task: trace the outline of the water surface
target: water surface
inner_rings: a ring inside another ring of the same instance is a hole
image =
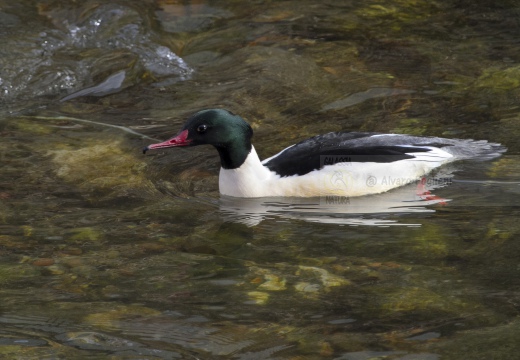
[[[518,158],[519,86],[518,17],[520,3],[401,1],[282,1],[128,1],[78,2],[25,0],[18,3],[0,1],[0,160],[0,357],[33,359],[339,359],[513,359],[519,351],[519,241],[520,162]],[[351,130],[391,132],[489,140],[507,145],[509,153],[492,162],[465,162],[426,178],[430,194],[421,193],[416,182],[386,194],[361,198],[327,199],[234,199],[218,196],[218,154],[211,148],[176,149],[141,155],[143,146],[175,134],[190,113],[207,107],[225,107],[242,115],[254,126],[256,151],[264,158],[303,138],[329,131]]]

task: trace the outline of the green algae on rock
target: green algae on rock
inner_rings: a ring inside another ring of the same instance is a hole
[[[79,149],[64,149],[48,151],[48,155],[52,156],[56,169],[57,176],[70,183],[74,184],[87,194],[92,201],[115,199],[119,197],[131,197],[133,193],[135,196],[154,192],[154,186],[145,176],[143,162],[139,162],[136,157],[124,150],[119,141],[105,144],[97,143],[89,144]]]

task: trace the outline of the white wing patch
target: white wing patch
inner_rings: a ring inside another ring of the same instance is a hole
[[[275,158],[281,155],[282,153],[296,145],[297,144],[294,144],[284,149],[278,153],[268,158],[261,161],[262,164],[265,164],[270,161],[270,160]]]
[[[451,154],[447,152],[440,148],[429,146],[423,146],[420,148],[425,148],[431,150],[424,152],[415,152],[411,151],[405,153],[415,157],[412,159],[407,159],[404,161],[419,162],[426,162],[439,163],[437,164],[431,164],[430,166],[436,167],[450,161],[455,160],[455,157]],[[399,146],[404,147],[409,147],[411,148],[419,146],[401,145]]]

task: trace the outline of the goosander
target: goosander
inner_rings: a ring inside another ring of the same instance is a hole
[[[184,126],[176,136],[166,141],[145,147],[143,153],[150,150],[184,146],[213,145],[219,153],[221,165],[219,180],[219,189],[221,194],[234,197],[279,197],[358,196],[381,193],[417,180],[441,165],[458,160],[471,159],[487,160],[501,155],[506,149],[500,144],[480,141],[366,132],[333,132],[309,138],[287,148],[267,159],[260,161],[251,140],[253,133],[251,126],[239,116],[225,109],[206,109],[198,112],[189,118]]]

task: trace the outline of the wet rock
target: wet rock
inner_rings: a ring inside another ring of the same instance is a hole
[[[20,22],[20,18],[15,15],[9,14],[4,12],[0,12],[0,28],[7,27],[12,27],[17,26]]]
[[[44,124],[41,124],[37,122],[20,119],[21,120],[16,122],[16,126],[19,130],[37,135],[47,135],[51,133],[52,129]]]
[[[42,273],[45,275],[61,275],[66,273],[66,269],[61,265],[57,264],[53,264],[55,265],[52,265],[42,268]]]
[[[392,133],[402,134],[417,135],[419,136],[427,134],[428,130],[427,123],[428,125],[428,121],[424,119],[412,119],[411,118],[400,120],[397,127],[392,130]]]
[[[333,287],[349,285],[352,283],[350,281],[344,278],[330,273],[326,270],[321,268],[308,266],[302,266],[300,265],[298,270],[297,275],[303,276],[307,273],[316,276],[318,276],[323,285],[327,289]]]
[[[363,92],[361,92],[352,94],[347,97],[333,102],[326,105],[322,108],[322,111],[337,110],[352,106],[374,98],[386,97],[393,96],[411,94],[416,91],[404,89],[380,88],[372,88]]]
[[[504,69],[496,68],[491,68],[485,69],[483,73],[477,80],[474,85],[477,88],[485,88],[495,93],[508,91],[516,89],[520,87],[520,66],[512,66]]]
[[[110,350],[116,350],[140,347],[141,345],[135,342],[125,339],[97,332],[69,332],[69,333],[57,335],[58,339],[70,345],[76,346],[85,349]]]
[[[172,351],[150,348],[142,344],[122,337],[118,337],[100,332],[68,332],[57,336],[58,341],[70,346],[85,350],[109,352],[118,358],[135,358],[158,359],[175,359],[183,357],[179,353]]]
[[[103,96],[117,92],[123,90],[123,83],[126,77],[126,70],[121,70],[110,76],[102,82],[92,87],[86,88],[79,91],[73,93],[61,99],[62,102],[70,100],[78,97],[87,96]]]
[[[83,258],[79,257],[63,257],[60,262],[64,265],[70,268],[78,267],[81,266],[85,265],[85,262]]]
[[[99,231],[97,229],[90,227],[86,227],[84,228],[80,228],[72,230],[74,234],[69,239],[75,242],[92,241],[96,241],[100,240],[101,235]]]
[[[258,305],[263,305],[267,303],[269,299],[270,295],[268,293],[259,291],[251,291],[247,293],[248,296],[251,300],[245,303],[257,304]]]
[[[94,266],[84,265],[78,265],[80,266],[73,267],[71,270],[72,273],[76,275],[80,276],[84,278],[91,278],[97,271],[95,267]]]
[[[159,243],[143,243],[139,245],[139,249],[144,253],[150,254],[155,253],[160,253],[165,251],[169,248],[163,244]]]
[[[217,60],[221,55],[220,53],[212,51],[202,51],[194,53],[184,57],[184,59],[189,65],[194,66],[201,66],[211,64],[212,62]]]
[[[171,33],[190,32],[200,31],[209,27],[217,21],[221,19],[229,18],[233,15],[230,11],[203,3],[172,3],[169,1],[161,0],[157,2],[161,10],[156,10],[156,15],[164,30]]]
[[[300,282],[294,285],[295,289],[300,292],[311,293],[316,293],[320,291],[321,287],[320,285],[306,282]]]
[[[122,296],[121,293],[121,289],[120,289],[116,286],[112,285],[108,285],[102,289],[102,293],[105,297],[113,299],[114,298],[118,298]]]
[[[28,264],[7,264],[3,263],[5,264],[0,264],[0,284],[7,284],[13,282],[18,282],[24,279],[28,279],[40,276],[40,270],[36,267],[32,266]],[[42,269],[48,269],[48,267],[43,267]]]
[[[446,298],[426,288],[412,287],[405,287],[407,288],[393,289],[393,292],[384,297],[384,303],[382,306],[385,312],[418,312],[420,311],[427,312],[442,311],[440,312],[450,311],[456,313],[467,307],[474,305],[465,303],[461,300],[456,298]]]
[[[264,274],[265,282],[259,285],[258,288],[262,290],[274,291],[278,291],[285,290],[286,288],[286,280],[275,275],[271,274]]]
[[[117,259],[121,257],[121,252],[116,250],[110,250],[105,253],[105,256],[110,259]]]
[[[84,252],[83,251],[81,248],[71,247],[67,247],[63,249],[60,251],[64,254],[71,255],[80,255]],[[60,239],[61,241],[61,238]]]
[[[370,43],[360,51],[360,55],[365,61],[369,70],[376,73],[389,73],[402,79],[406,79],[412,77],[419,77],[422,79],[429,77],[431,70],[431,59],[419,52],[412,44],[408,44],[398,41],[376,41]]]
[[[142,171],[135,170],[141,163],[130,153],[124,150],[119,143],[112,140],[111,142],[88,145],[76,150],[72,149],[54,150],[49,152],[56,166],[56,172],[58,176],[68,182],[75,184],[91,197],[92,201],[113,201],[119,199],[138,199],[147,194],[153,195],[154,187]],[[85,228],[72,237],[77,240],[86,239],[97,241],[101,235],[94,230]],[[96,164],[96,172],[91,172],[91,165]]]
[[[160,311],[142,306],[136,305],[122,306],[124,305],[119,305],[113,308],[101,309],[100,312],[89,314],[84,321],[87,323],[101,328],[110,329],[118,328],[120,321],[126,318],[133,318],[141,316],[157,316],[161,314]]]
[[[49,266],[54,264],[55,263],[54,259],[50,258],[41,258],[37,259],[32,262],[32,265],[37,266]]]
[[[18,249],[23,246],[21,246],[21,241],[20,237],[13,236],[9,235],[0,235],[0,246],[7,248],[16,248]],[[25,248],[25,246],[22,247]]]

